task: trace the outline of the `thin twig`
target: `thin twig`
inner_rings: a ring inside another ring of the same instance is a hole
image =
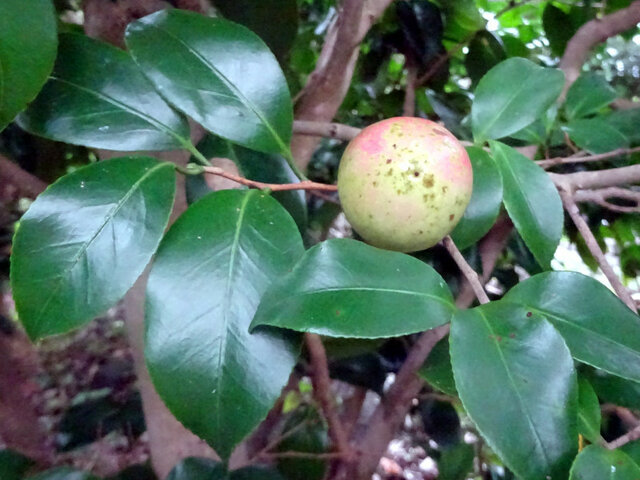
[[[360,133],[361,129],[343,124],[331,122],[324,122],[300,120],[294,120],[293,129],[294,134],[302,135],[315,136],[338,139],[345,141],[350,141]]]
[[[592,202],[610,210],[622,213],[640,213],[640,192],[618,187],[609,187],[607,188],[592,190],[579,190],[574,193],[574,200],[579,203],[584,202]],[[621,206],[610,202],[611,199],[618,199],[628,201],[636,205]]]
[[[622,283],[607,260],[596,239],[586,222],[582,217],[579,209],[570,190],[558,189],[565,208],[584,240],[586,245],[618,296],[633,312],[637,312],[635,303],[630,293]]]
[[[451,237],[447,235],[443,240],[443,244],[460,269],[462,273],[469,282],[473,289],[476,296],[480,303],[484,304],[490,301],[481,283],[477,273],[468,263],[455,244]]]
[[[345,458],[345,454],[340,452],[318,453],[305,452],[293,451],[287,451],[283,452],[265,452],[260,454],[260,457],[264,459],[296,458],[303,459],[319,460],[330,459],[338,459]]]
[[[502,15],[513,9],[515,9],[526,4],[530,2],[532,0],[522,0],[518,2],[517,2],[513,0],[509,2],[509,4],[495,14],[494,18],[496,19],[500,17]]]
[[[277,184],[265,183],[247,179],[243,177],[226,171],[219,167],[201,167],[201,170],[206,173],[212,175],[220,176],[249,187],[260,189],[268,189],[272,191],[308,190],[315,190],[332,192],[337,191],[337,186],[309,181],[304,181],[296,183],[282,184]]]
[[[592,189],[640,183],[640,164],[617,168],[592,171],[584,171],[567,174],[562,174],[548,173],[548,174],[557,187],[571,192],[582,189]]]
[[[633,441],[640,439],[640,425],[636,426],[636,427],[620,437],[612,441],[607,443],[607,448],[613,450]]]
[[[415,115],[416,88],[417,66],[408,61],[407,66],[406,86],[405,95],[403,106],[403,116],[412,117]]]
[[[350,457],[352,451],[348,439],[334,405],[331,393],[331,380],[329,374],[327,357],[326,352],[321,339],[317,334],[309,333],[305,333],[305,342],[309,353],[312,371],[312,383],[314,390],[314,396],[318,401],[328,425],[328,432],[336,451],[341,453],[345,457]]]
[[[592,155],[580,156],[558,157],[540,160],[536,162],[540,167],[547,168],[558,165],[565,164],[592,162],[613,158],[624,155],[640,152],[640,147],[636,147],[632,148],[622,148],[600,154]]]

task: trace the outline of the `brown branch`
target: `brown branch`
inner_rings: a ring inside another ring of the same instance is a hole
[[[607,260],[596,239],[586,222],[582,217],[579,209],[575,202],[572,191],[558,189],[565,208],[584,240],[586,245],[618,296],[634,313],[637,312],[635,303],[630,293],[622,283]]]
[[[329,374],[326,352],[321,339],[317,334],[310,333],[306,333],[304,337],[307,348],[310,358],[312,373],[312,383],[314,390],[314,396],[318,401],[328,425],[328,432],[336,451],[341,453],[344,457],[351,457],[351,449],[348,439],[334,405],[331,393],[331,380]]]
[[[549,175],[557,187],[572,192],[576,190],[603,188],[621,185],[627,185],[640,183],[640,164],[630,166],[611,169],[592,171],[585,171],[568,174],[559,174],[549,173]]]
[[[415,85],[418,86],[426,84],[440,69],[450,58],[467,44],[476,33],[474,32],[466,38],[438,57],[424,74],[419,77],[415,82]]]
[[[613,450],[633,441],[640,439],[640,425],[636,426],[636,427],[620,437],[606,444],[606,448]]]
[[[20,194],[30,198],[35,198],[46,189],[47,185],[46,183],[30,173],[27,172],[15,163],[0,154],[0,184],[12,184],[18,190]]]
[[[314,71],[310,76],[296,103],[296,119],[327,122],[333,119],[344,99],[350,85],[359,51],[359,46],[369,29],[383,13],[392,0],[343,0],[337,19],[330,28]],[[305,136],[294,136],[291,144],[293,155],[302,169],[306,166],[320,138]]]
[[[205,173],[222,177],[252,188],[263,189],[268,189],[272,191],[308,190],[326,191],[333,192],[337,191],[337,186],[309,181],[304,181],[296,183],[282,184],[273,184],[260,182],[248,179],[238,175],[229,172],[219,167],[201,167],[202,171]]]
[[[416,89],[417,66],[412,63],[408,61],[407,66],[407,70],[406,83],[405,96],[403,104],[403,116],[411,117],[415,115]]]
[[[390,441],[401,425],[411,406],[411,402],[420,392],[424,382],[415,374],[426,360],[433,348],[449,331],[449,324],[422,333],[411,349],[406,359],[398,373],[395,381],[374,412],[368,423],[368,428],[359,434],[354,443],[358,449],[359,457],[357,463],[342,462],[332,479],[337,480],[367,480],[371,478]]]
[[[579,190],[574,193],[574,200],[579,203],[590,202],[597,204],[612,211],[623,213],[640,213],[640,191],[633,191],[628,189],[616,187],[609,187],[607,188],[592,190]],[[636,204],[632,206],[623,206],[611,203],[609,199],[622,199]]]
[[[346,141],[350,141],[361,132],[361,129],[344,124],[323,122],[300,120],[294,120],[293,129],[294,134],[332,138]]]
[[[636,147],[632,148],[622,148],[600,154],[584,156],[557,157],[553,158],[540,160],[536,162],[540,167],[547,168],[562,164],[593,162],[613,158],[624,155],[640,152],[640,147]]]
[[[451,256],[458,266],[464,276],[470,284],[476,296],[480,303],[484,304],[490,301],[485,291],[477,273],[467,262],[449,235],[447,235],[443,240],[443,244]]]
[[[578,77],[591,49],[596,45],[611,37],[635,27],[640,21],[640,0],[636,0],[627,7],[600,18],[594,19],[584,24],[569,41],[559,65],[560,69],[565,73],[566,80],[565,85],[565,92]]]

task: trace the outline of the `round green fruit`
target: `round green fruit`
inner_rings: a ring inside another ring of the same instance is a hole
[[[472,169],[466,150],[450,132],[435,122],[413,117],[398,117],[384,120],[367,127],[349,143],[342,158],[338,173],[338,191],[345,215],[357,233],[373,246],[404,252],[411,252],[426,249],[436,244],[453,229],[463,215],[471,197],[473,180]]]

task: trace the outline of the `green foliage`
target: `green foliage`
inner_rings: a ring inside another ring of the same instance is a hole
[[[635,314],[604,286],[600,283],[590,278],[574,272],[548,272],[533,277],[521,283],[506,294],[505,300],[519,303],[548,319],[563,336],[574,358],[619,376],[640,381],[640,318]]]
[[[592,445],[584,449],[578,456],[571,470],[569,480],[600,480],[606,478],[612,480],[636,480],[640,475],[640,468],[624,453],[618,450],[608,450],[600,446]]]
[[[22,455],[19,454],[10,450],[0,450],[0,477],[4,480],[21,480],[24,474],[31,465],[32,461]]]
[[[56,54],[57,38],[55,13],[51,0],[32,0],[26,9],[23,0],[3,0],[0,4],[0,70],[0,133],[9,122],[33,100],[43,85],[52,69]]]
[[[32,339],[65,332],[82,325],[115,304],[133,284],[144,269],[159,243],[172,208],[175,182],[174,165],[149,158],[130,158],[126,157],[102,162],[85,167],[62,178],[46,190],[34,203],[21,220],[15,237],[11,268],[11,279],[16,307],[27,332]]]
[[[306,373],[306,360],[300,357],[301,331],[325,335],[331,376],[382,395],[385,378],[399,368],[417,334],[451,322],[451,334],[436,345],[418,374],[433,387],[454,398],[453,405],[421,400],[415,407],[439,449],[435,454],[442,479],[464,479],[473,466],[474,447],[461,441],[461,401],[468,416],[491,449],[484,461],[504,464],[523,480],[554,479],[638,478],[638,467],[622,453],[590,445],[576,457],[579,433],[593,443],[600,443],[600,401],[640,409],[640,319],[600,283],[574,272],[547,272],[562,236],[564,220],[561,199],[548,174],[514,148],[524,143],[541,147],[535,157],[571,154],[576,147],[595,154],[640,144],[638,109],[609,111],[609,103],[634,91],[593,62],[560,100],[565,76],[554,66],[572,34],[597,13],[596,6],[541,2],[411,0],[395,3],[363,43],[353,82],[336,118],[360,126],[402,113],[409,68],[429,77],[416,84],[418,115],[437,119],[462,138],[475,140],[468,150],[474,173],[473,196],[464,216],[451,235],[476,271],[487,261],[476,246],[495,223],[503,204],[517,231],[493,274],[506,292],[504,298],[469,310],[457,310],[451,291],[460,291],[459,274],[437,248],[412,256],[380,250],[351,239],[325,240],[340,209],[332,197],[296,191],[274,192],[241,190],[210,192],[200,168],[184,168],[145,157],[117,158],[70,171],[45,191],[21,218],[12,247],[11,280],[19,318],[34,340],[75,329],[118,302],[155,255],[147,287],[145,358],[158,394],[181,423],[212,445],[225,463],[189,458],[174,468],[167,480],[273,480],[322,477],[328,463],[324,459],[284,458],[275,462],[279,470],[250,467],[228,472],[225,465],[235,447],[266,417],[295,367]],[[222,19],[174,9],[155,13],[129,24],[125,38],[130,53],[77,34],[61,34],[57,60],[53,10],[46,0],[34,0],[28,11],[16,0],[0,0],[0,130],[31,102],[16,122],[34,135],[78,145],[122,151],[185,149],[197,165],[216,157],[230,158],[243,177],[276,185],[304,178],[292,158],[293,104],[287,81],[295,92],[307,80],[319,57],[322,37],[335,19],[332,1],[216,1]],[[591,207],[585,211],[600,240],[612,240],[619,248],[622,271],[632,279],[640,269],[635,218],[609,213]],[[326,453],[330,448],[325,425],[316,419],[285,439],[272,452]],[[317,151],[310,170],[325,182],[333,182],[342,144],[330,138]],[[176,170],[186,174],[190,205],[163,237],[173,202]],[[25,460],[5,451],[0,452],[0,478],[19,480],[27,467]],[[31,477],[38,480],[90,480],[89,474],[62,468]],[[289,419],[317,406],[295,389],[296,400],[287,404]],[[195,149],[186,117],[193,119],[211,133]],[[587,163],[560,167],[558,173],[599,168]],[[9,128],[0,139],[1,150],[11,148]],[[637,162],[637,158],[614,158],[615,165]],[[519,283],[519,267],[534,275]],[[619,2],[607,2],[606,13],[624,6]],[[582,363],[578,380],[573,359]]]
[[[473,168],[473,193],[469,204],[462,218],[450,235],[460,250],[472,245],[485,235],[494,224],[499,212],[503,198],[503,188],[501,175],[493,158],[480,148],[476,147],[468,147],[467,151]]]
[[[217,135],[249,148],[269,153],[288,153],[293,118],[292,105],[285,78],[274,56],[260,38],[242,26],[218,18],[209,18],[190,12],[178,10],[164,10],[148,16],[129,25],[126,36],[127,45],[141,69],[167,101]],[[163,61],[157,62],[158,51],[162,51]]]
[[[283,277],[264,295],[252,324],[252,329],[262,325],[267,325],[335,337],[370,338],[401,336],[426,330],[448,322],[454,309],[452,297],[447,285],[433,269],[424,263],[407,255],[378,249],[353,240],[333,239],[322,243],[310,249],[292,271]]]
[[[519,305],[503,302],[492,302],[483,306],[458,312],[452,319],[451,334],[451,359],[457,389],[465,409],[488,443],[517,475],[526,480],[536,480],[550,476],[554,478],[565,478],[577,449],[577,431],[575,419],[577,414],[578,402],[576,375],[570,353],[562,338],[547,320]]]
[[[63,34],[60,38],[59,54],[51,77],[36,99],[18,120],[21,127],[36,135],[73,144],[123,151],[148,150],[168,150],[183,147],[189,142],[188,126],[185,120],[170,108],[154,90],[138,69],[129,55],[118,48],[76,34]],[[114,78],[127,80],[114,82]]]
[[[563,212],[562,203],[556,188],[547,174],[538,166],[529,159],[512,148],[500,142],[490,142],[491,151],[501,173],[504,185],[504,204],[516,228],[542,268],[548,268],[560,240],[563,226]]]
[[[147,285],[145,356],[155,387],[169,408],[182,423],[212,445],[221,457],[227,460],[232,450],[264,417],[279,395],[295,364],[299,348],[298,339],[284,331],[262,329],[250,336],[248,328],[262,295],[272,282],[286,273],[303,253],[302,242],[297,227],[289,215],[275,200],[257,191],[228,191],[213,192],[194,204],[174,223],[159,247]]]
[[[528,60],[520,58],[510,58],[493,67],[478,83],[471,111],[471,117],[474,139],[478,144],[490,139],[499,139],[516,132],[529,125],[545,112],[558,97],[564,84],[564,75],[558,70],[540,67]]]

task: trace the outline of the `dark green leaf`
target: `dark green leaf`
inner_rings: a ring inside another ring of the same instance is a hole
[[[597,370],[587,376],[597,394],[603,403],[609,403],[624,407],[635,409],[640,409],[640,383],[615,376],[599,370]]]
[[[640,381],[640,318],[635,314],[608,289],[596,280],[575,272],[547,272],[532,277],[519,284],[506,294],[505,299],[522,304],[547,318],[563,336],[574,357],[581,361],[620,376]]]
[[[0,478],[3,480],[22,480],[23,476],[27,469],[31,466],[32,462],[30,459],[10,450],[0,450]]]
[[[1,21],[0,32],[0,132],[35,97],[45,82],[53,66],[56,54],[57,41],[55,12],[51,0],[32,0],[25,9],[24,0],[1,0],[0,5],[0,17]]]
[[[269,469],[258,467],[247,467],[229,472],[226,469],[223,464],[209,459],[203,458],[190,457],[184,460],[173,468],[166,480],[284,480],[276,471]]]
[[[493,159],[483,149],[476,147],[468,147],[467,151],[473,168],[473,191],[471,199],[462,218],[453,231],[451,235],[458,248],[464,249],[472,245],[486,234],[494,223],[499,212],[503,197],[503,188],[501,175]]]
[[[620,450],[627,454],[636,464],[640,466],[640,440],[636,440],[628,443],[620,447]]]
[[[246,26],[255,33],[259,35],[279,59],[284,59],[292,46],[297,33],[298,21],[298,9],[296,0],[216,0],[215,7],[228,19]]]
[[[569,135],[572,141],[579,147],[592,153],[605,153],[620,148],[625,148],[629,146],[629,140],[623,133],[607,122],[604,118],[598,117],[590,119],[580,119],[572,121],[563,128]]]
[[[248,327],[263,293],[273,280],[285,274],[304,252],[298,228],[286,211],[272,198],[256,190],[247,191],[227,190],[212,193],[189,207],[167,233],[158,251],[147,286],[147,309],[146,360],[157,391],[174,415],[188,428],[211,444],[221,457],[228,458],[232,450],[264,417],[280,394],[296,361],[300,342],[289,333],[272,329],[263,329],[250,336]]]
[[[499,142],[490,142],[491,151],[501,173],[504,187],[504,204],[511,219],[527,246],[532,252],[539,264],[544,268],[548,268],[561,238],[563,226],[563,209],[561,200],[555,187],[547,174],[531,160],[510,147]]]
[[[227,158],[234,162],[242,176],[259,182],[280,184],[287,183],[296,183],[298,179],[287,163],[286,159],[278,154],[268,154],[241,147],[219,137],[208,135],[203,141],[198,144],[198,149],[208,158],[218,157]],[[272,196],[282,204],[293,217],[301,231],[305,230],[307,223],[307,210],[305,193],[301,190],[273,192]]]
[[[548,2],[544,10],[542,18],[544,31],[546,36],[549,41],[551,49],[554,55],[558,56],[562,56],[567,43],[571,38],[575,32],[571,25],[571,16],[556,6],[552,2]]]
[[[438,342],[429,355],[425,363],[418,372],[418,375],[433,386],[448,395],[457,396],[457,392],[454,380],[449,350],[449,343],[448,336]]]
[[[465,58],[465,66],[469,76],[475,84],[493,67],[505,59],[506,55],[504,48],[499,38],[492,33],[486,30],[482,30],[477,32],[471,40],[468,46],[469,50]]]
[[[571,461],[577,449],[577,392],[576,375],[570,353],[557,331],[543,318],[518,305],[501,302],[493,302],[474,309],[460,311],[453,316],[450,336],[452,364],[458,393],[467,412],[491,447],[514,472],[524,480],[559,479],[565,478]]]
[[[618,450],[609,450],[599,446],[591,445],[584,449],[577,457],[571,469],[569,480],[637,480],[640,476],[640,468],[624,453]]]
[[[640,143],[640,131],[637,127],[640,122],[640,108],[632,108],[630,109],[617,110],[609,114],[602,117],[607,123],[628,138],[633,145]]]
[[[474,451],[473,445],[460,442],[454,447],[445,449],[438,459],[438,480],[465,480],[468,473],[473,469]]]
[[[530,144],[539,145],[544,145],[545,141],[547,137],[547,133],[544,124],[542,120],[538,119],[526,127],[521,130],[510,135],[511,138],[513,138],[524,141]]]
[[[600,433],[601,415],[600,405],[596,394],[589,381],[584,378],[579,378],[578,384],[579,390],[578,425],[578,431],[588,440],[592,443],[598,443],[601,439]]]
[[[253,149],[270,153],[288,153],[292,128],[292,105],[285,78],[274,56],[259,37],[246,28],[223,19],[206,17],[195,13],[176,9],[160,11],[145,17],[129,25],[126,34],[126,42],[136,61],[161,94],[171,103],[215,134]],[[158,61],[158,51],[162,52],[162,62]]]
[[[83,324],[112,306],[125,294],[145,268],[159,243],[167,223],[172,206],[175,187],[174,165],[149,158],[132,158],[126,157],[101,162],[87,166],[63,177],[39,196],[21,220],[14,240],[11,264],[11,278],[13,294],[20,319],[31,339],[65,332]]]
[[[351,239],[334,239],[321,243],[310,249],[292,271],[277,282],[264,296],[251,326],[267,325],[330,336],[358,338],[375,338],[400,336],[423,331],[448,322],[454,310],[451,294],[445,282],[430,266],[408,255],[379,249]]]
[[[99,480],[88,472],[84,472],[66,467],[61,467],[55,469],[49,470],[36,475],[27,477],[25,480]]]
[[[591,72],[585,72],[573,83],[567,94],[565,105],[566,113],[570,119],[583,117],[597,112],[617,98],[617,92],[607,82],[601,75]]]
[[[560,70],[541,67],[528,60],[521,58],[510,58],[493,67],[480,81],[476,90],[471,112],[473,136],[476,142],[480,143],[488,139],[496,139],[505,137],[522,129],[538,118],[557,99],[564,85],[564,76]]]
[[[189,131],[187,122],[170,108],[144,77],[128,54],[117,48],[81,35],[65,34],[60,36],[59,54],[51,77],[37,98],[18,119],[20,126],[34,134],[69,143],[121,151],[150,150],[168,150],[182,147],[189,142]]]
[[[278,452],[288,452],[293,451],[314,454],[322,454],[327,452],[328,446],[328,438],[326,428],[315,410],[311,411],[303,408],[299,415],[296,411],[287,422],[283,430],[284,440],[280,442],[277,448]],[[281,474],[288,480],[323,480],[327,467],[327,461],[322,459],[302,458],[280,458],[277,463],[277,467]]]

